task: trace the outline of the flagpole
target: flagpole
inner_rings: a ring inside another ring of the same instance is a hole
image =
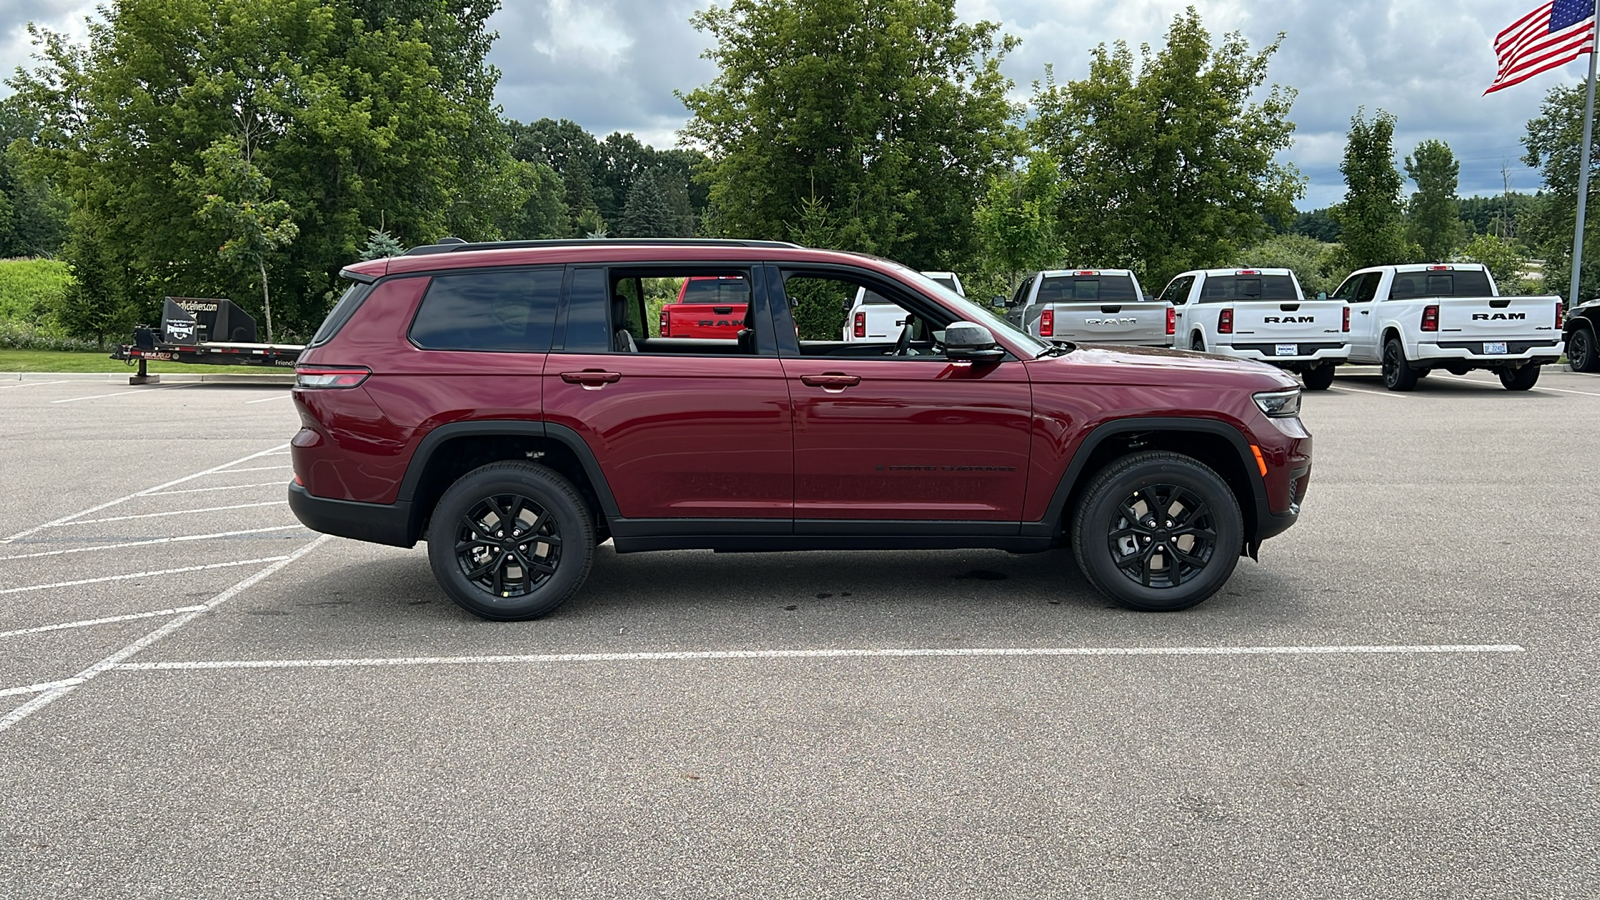
[[[1595,1],[1596,23],[1594,27],[1596,38],[1591,44],[1589,69],[1583,134],[1582,163],[1579,174],[1576,223],[1568,308],[1576,307],[1579,302],[1579,284],[1584,240],[1586,209],[1591,161],[1591,147],[1596,89],[1597,57],[1600,57],[1596,44],[1600,44],[1600,0]]]

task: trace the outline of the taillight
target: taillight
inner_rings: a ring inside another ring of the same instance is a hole
[[[1564,304],[1558,300],[1556,305],[1555,322],[1555,328],[1558,330],[1562,329],[1564,324]]]
[[[670,337],[670,319],[667,311],[664,307],[660,312],[659,319],[659,327],[658,336],[663,337]]]
[[[1343,308],[1342,317],[1342,332],[1348,333],[1350,330],[1350,310],[1348,306]]]
[[[1040,335],[1046,337],[1053,336],[1053,310],[1047,309],[1042,312],[1040,319]]]
[[[296,388],[317,389],[345,389],[357,387],[370,376],[371,370],[364,367],[296,366]]]
[[[1234,326],[1234,312],[1232,308],[1227,308],[1220,311],[1218,323],[1218,332],[1222,334],[1232,334]]]
[[[1176,319],[1175,308],[1169,306],[1166,311],[1166,334],[1170,336],[1175,335],[1176,323]]]
[[[857,311],[854,317],[853,328],[853,333],[855,338],[863,338],[867,337],[866,322],[866,315],[864,311]]]
[[[1439,305],[1429,305],[1425,307],[1422,315],[1420,329],[1425,332],[1437,332],[1439,329]]]

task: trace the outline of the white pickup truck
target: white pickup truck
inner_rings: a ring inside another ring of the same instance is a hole
[[[1348,307],[1341,299],[1306,299],[1292,270],[1280,268],[1258,269],[1213,269],[1185,272],[1174,278],[1160,296],[1176,309],[1171,346],[1271,364],[1301,374],[1307,390],[1324,390],[1332,384],[1334,367],[1345,362],[1350,353]]]
[[[1132,271],[1124,269],[1067,269],[1038,272],[1026,277],[1007,304],[1006,318],[1026,333],[1047,339],[1143,346],[1169,347],[1173,319],[1170,305],[1146,297]]]
[[[1386,387],[1394,391],[1409,391],[1434,368],[1462,375],[1473,369],[1493,369],[1508,390],[1527,390],[1537,382],[1540,366],[1557,361],[1562,351],[1562,305],[1558,297],[1500,297],[1489,271],[1477,264],[1420,264],[1365,268],[1351,274],[1332,296],[1351,305],[1351,363],[1381,364]]]

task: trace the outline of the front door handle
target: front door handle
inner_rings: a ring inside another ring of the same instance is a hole
[[[828,373],[820,375],[803,375],[799,378],[803,384],[813,387],[820,387],[830,392],[840,392],[845,389],[859,384],[861,380],[860,376],[837,373]]]
[[[587,388],[598,388],[604,385],[618,382],[622,377],[620,373],[597,370],[586,370],[577,372],[567,372],[561,373],[561,377],[564,382],[571,384],[579,384]]]

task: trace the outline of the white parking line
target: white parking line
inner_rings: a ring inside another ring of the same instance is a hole
[[[1330,390],[1343,393],[1354,393],[1383,396],[1398,399],[1411,399],[1410,395],[1406,394],[1391,392],[1386,390],[1379,391],[1342,385],[1338,387],[1328,389]]]
[[[240,485],[226,485],[210,487],[163,491],[153,493],[145,496],[161,496],[185,494],[272,486],[287,487],[289,481],[283,480],[266,483],[256,483]]]
[[[281,561],[290,558],[284,555],[247,560],[201,565],[93,578],[37,585],[0,589],[0,596],[33,591],[68,587],[185,573]]]
[[[113,393],[86,396],[50,401],[55,404],[76,402],[96,399],[146,395],[156,392],[183,389],[198,386],[200,383],[187,383],[185,384],[132,387]]]
[[[271,466],[244,468],[229,468],[222,471],[230,473],[257,472],[266,471],[279,471],[293,468],[292,465],[279,465],[277,466]]]
[[[0,690],[0,697],[13,696],[63,689],[69,689],[83,683],[83,678],[74,678],[58,681],[41,683],[20,687]]]
[[[68,382],[66,380],[55,380],[57,381],[31,382],[0,386],[0,390],[32,387],[37,386],[59,384]]]
[[[1553,391],[1572,394],[1600,397],[1600,393],[1548,387],[1540,387],[1535,389],[1531,392],[1538,393],[1548,391]]]
[[[254,400],[246,401],[247,404],[252,404],[276,401],[279,400],[288,399],[293,395],[287,394],[276,396]]]
[[[201,605],[185,607],[85,620],[0,632],[0,639],[43,633],[60,630],[68,630],[159,617],[171,616],[202,609]]]
[[[1526,652],[1522,646],[1508,645],[1380,645],[1324,646],[1072,648],[968,648],[761,650],[544,654],[534,655],[273,660],[235,660],[121,664],[117,669],[147,671],[369,667],[456,665],[734,660],[873,658],[1220,656],[1474,654]]]
[[[219,606],[302,557],[332,538],[327,535],[321,535],[270,566],[251,575],[215,596],[196,610],[183,614],[143,637],[82,671],[72,678],[67,679],[0,718],[0,732],[5,731],[89,681],[124,662],[183,627],[195,618]]]
[[[285,525],[262,528],[196,535],[156,538],[127,542],[13,555],[0,557],[0,562],[14,560],[66,555],[79,553],[172,543],[179,543],[301,529],[303,525]]]
[[[281,444],[267,450],[248,455],[200,472],[178,478],[153,487],[129,494],[84,510],[14,534],[0,541],[0,544],[6,544],[35,533],[45,528],[57,526],[145,495],[151,494],[216,472],[246,461],[287,451],[288,444]]]
[[[268,506],[287,505],[287,500],[280,500],[188,510],[179,510],[87,520],[63,521],[40,526],[40,529],[51,527],[63,527],[71,525],[93,524],[179,515],[184,515]],[[6,543],[17,538],[7,540],[0,543]]]

